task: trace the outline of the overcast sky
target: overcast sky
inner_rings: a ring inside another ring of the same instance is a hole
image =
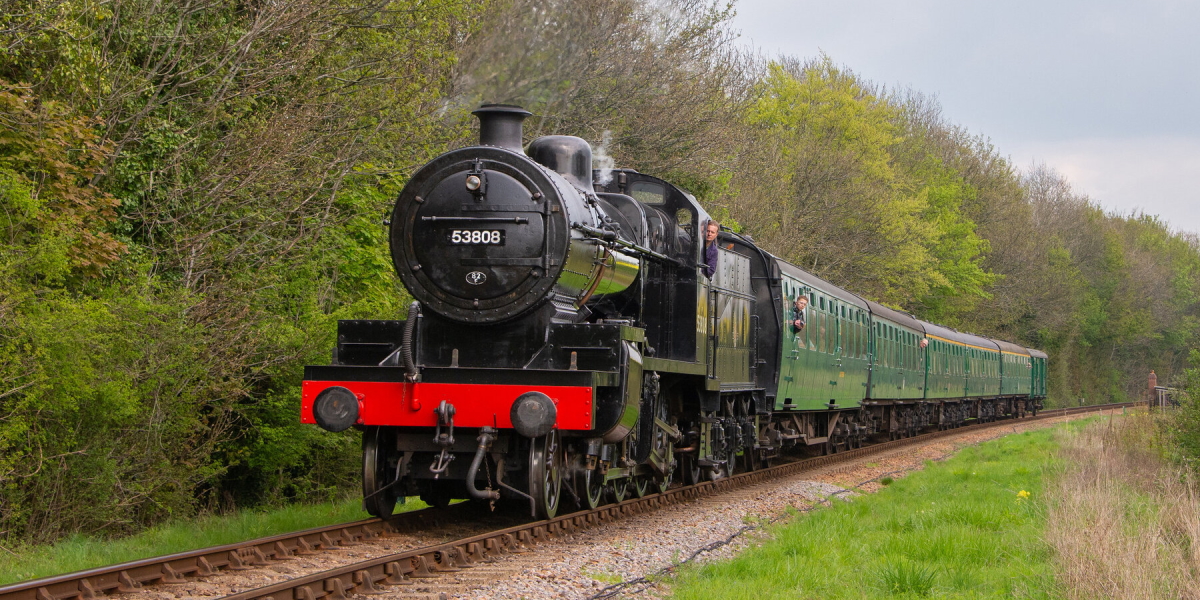
[[[738,0],[734,27],[741,30],[742,40],[769,55],[817,56],[821,51],[868,79],[892,87],[910,87],[938,98],[948,120],[985,135],[1022,170],[1042,161],[1067,177],[1076,189],[1110,211],[1128,214],[1135,209],[1158,215],[1174,229],[1200,233],[1200,120],[1200,1],[1010,0],[1005,2],[960,0]]]

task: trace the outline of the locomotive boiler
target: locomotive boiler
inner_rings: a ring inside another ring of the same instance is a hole
[[[1045,353],[940,327],[859,297],[768,254],[747,237],[722,229],[716,241],[716,263],[707,264],[703,231],[710,218],[693,196],[667,181],[629,169],[594,171],[588,142],[571,136],[544,136],[523,147],[522,121],[531,113],[515,106],[485,105],[479,109],[479,143],[442,154],[416,172],[398,195],[389,223],[392,260],[398,276],[415,299],[405,320],[341,320],[332,365],[305,367],[300,419],[336,433],[354,427],[362,431],[364,504],[369,513],[386,518],[400,499],[415,495],[438,507],[456,498],[528,501],[534,516],[555,516],[563,499],[586,508],[665,488],[678,479],[694,483],[764,466],[789,447],[829,453],[861,444],[872,437],[910,435],[928,426],[946,427],[1037,410],[1045,392]]]

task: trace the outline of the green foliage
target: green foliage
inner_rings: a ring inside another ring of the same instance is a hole
[[[58,280],[74,271],[95,274],[118,257],[125,248],[106,229],[115,216],[115,198],[93,185],[91,180],[99,175],[112,147],[100,141],[94,120],[72,114],[71,108],[52,101],[38,101],[29,91],[0,79],[0,179],[7,214],[0,223],[5,230],[10,248],[28,248],[33,251],[21,269],[24,275]],[[60,247],[59,253],[50,247]]]
[[[987,295],[985,288],[997,279],[980,265],[987,243],[976,235],[974,225],[962,212],[962,203],[976,192],[959,175],[922,147],[921,137],[907,134],[902,103],[879,95],[858,77],[825,57],[803,65],[772,63],[755,93],[756,101],[746,117],[761,145],[778,150],[772,173],[755,172],[755,177],[779,179],[772,191],[785,195],[786,201],[772,205],[753,200],[734,212],[737,219],[768,235],[764,242],[775,251],[822,276],[888,303],[908,305],[923,303],[929,316],[944,320],[971,306],[969,299]]]
[[[0,471],[0,537],[27,542],[49,541],[78,531],[114,535],[202,511],[332,497],[354,487],[359,451],[355,434],[331,436],[296,422],[302,365],[327,362],[338,318],[400,318],[409,299],[395,282],[382,221],[406,173],[462,134],[455,110],[439,112],[466,19],[477,6],[468,1],[392,2],[367,8],[340,0],[314,0],[264,5],[220,1],[197,7],[141,0],[111,2],[30,2],[0,16],[0,76],[28,84],[0,83]]]
[[[1183,464],[1194,473],[1200,473],[1200,350],[1192,349],[1189,356],[1189,368],[1184,371],[1181,383],[1174,397],[1181,405],[1166,420],[1166,430],[1172,443],[1167,446],[1176,461]]]
[[[152,288],[130,285],[105,287],[93,297],[74,295],[64,290],[39,290],[36,299],[17,304],[5,317],[2,372],[6,392],[1,404],[6,418],[0,426],[0,494],[4,495],[0,521],[11,536],[27,540],[44,540],[75,531],[113,530],[126,531],[140,523],[192,512],[196,488],[220,472],[209,456],[213,439],[226,427],[217,401],[220,383],[209,380],[213,369],[196,352],[198,341],[210,337],[204,329],[180,318],[188,299]]]

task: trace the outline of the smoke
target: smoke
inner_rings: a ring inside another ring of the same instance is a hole
[[[612,132],[606,129],[602,134],[602,139],[599,145],[593,146],[592,150],[593,160],[593,168],[599,170],[597,181],[600,185],[606,185],[612,181],[612,172],[615,167],[615,163],[614,159],[608,152],[608,148],[612,143]]]

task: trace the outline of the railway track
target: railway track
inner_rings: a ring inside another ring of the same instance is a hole
[[[394,585],[393,591],[429,594],[439,578],[493,561],[501,555],[524,552],[540,542],[598,526],[632,515],[794,474],[969,431],[1013,424],[1009,419],[930,433],[825,456],[815,457],[651,495],[543,521],[528,522],[451,541],[427,545],[358,562],[227,596],[231,600],[344,598],[352,594],[380,593]],[[481,508],[473,503],[462,503],[440,510],[430,509],[401,513],[388,520],[370,519],[98,568],[0,587],[0,600],[90,600],[114,593],[138,592],[154,585],[184,583],[193,578],[261,567],[303,555],[369,542],[383,536],[432,530],[478,516]],[[1025,422],[1130,407],[1140,403],[1126,403],[1048,410],[1020,422]]]

